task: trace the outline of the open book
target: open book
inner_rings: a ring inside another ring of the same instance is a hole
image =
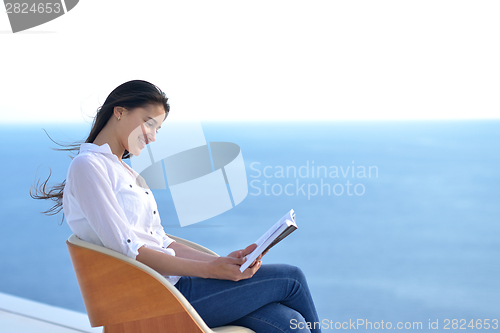
[[[275,245],[290,234],[292,232],[298,228],[295,222],[295,213],[293,209],[292,209],[255,242],[257,246],[255,250],[246,256],[247,258],[246,262],[240,267],[240,271],[242,272],[251,265],[254,261],[260,254],[265,252]]]

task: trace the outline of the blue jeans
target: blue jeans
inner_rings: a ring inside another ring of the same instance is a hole
[[[192,277],[182,277],[179,282],[175,285],[191,304],[209,327],[214,327],[226,325],[235,325],[247,327],[258,333],[281,333],[285,332],[296,333],[321,333],[318,316],[304,275],[300,269],[294,266],[279,264],[264,264],[252,278],[235,282],[227,280],[207,279]],[[317,323],[315,329],[313,323]]]

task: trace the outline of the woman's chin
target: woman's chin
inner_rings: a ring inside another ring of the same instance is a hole
[[[141,153],[142,149],[136,148],[131,151],[129,152],[134,156],[139,156]]]

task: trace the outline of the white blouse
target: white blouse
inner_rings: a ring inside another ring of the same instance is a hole
[[[143,246],[175,256],[175,251],[168,247],[174,240],[166,235],[161,223],[155,199],[152,192],[145,183],[143,178],[111,152],[108,143],[101,146],[90,143],[83,143],[80,147],[80,152],[72,161],[68,170],[63,196],[63,211],[68,224],[75,235],[84,240],[116,251],[135,259],[138,254],[138,249]],[[173,285],[181,278],[177,276],[165,276]]]

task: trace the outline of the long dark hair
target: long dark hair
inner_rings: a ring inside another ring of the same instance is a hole
[[[140,80],[133,80],[122,84],[113,90],[108,96],[102,106],[98,108],[97,113],[93,121],[90,133],[84,143],[93,143],[97,136],[105,126],[113,114],[114,106],[123,107],[127,109],[131,109],[139,107],[143,107],[149,104],[155,104],[162,105],[166,111],[165,118],[170,110],[167,97],[161,89],[154,85],[146,81]],[[47,183],[51,176],[51,171],[48,177],[44,182],[37,181],[35,185],[35,193],[32,193],[32,188],[30,188],[30,196],[34,199],[48,199],[56,202],[52,207],[42,213],[49,215],[54,215],[58,213],[62,210],[62,201],[65,183],[65,180],[46,191]],[[65,148],[55,148],[55,150],[64,151],[78,151],[82,142],[78,142],[66,145],[58,143],[51,139],[55,143]],[[125,149],[122,159],[130,158],[130,153]],[[64,214],[61,221],[63,221]]]

